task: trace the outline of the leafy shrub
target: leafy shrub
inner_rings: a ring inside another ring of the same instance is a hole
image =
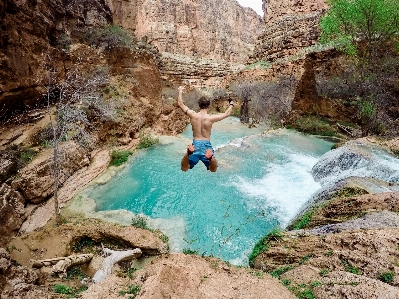
[[[119,295],[124,296],[125,294],[129,294],[133,296],[129,296],[129,298],[135,298],[141,290],[141,286],[139,285],[129,285],[126,291],[118,291]]]
[[[140,140],[139,144],[135,147],[138,149],[149,148],[159,143],[159,139],[155,137],[154,137],[149,133],[147,133],[141,132],[139,136]]]
[[[302,291],[297,294],[297,297],[300,299],[314,299],[316,298],[314,294],[313,290],[309,289]]]
[[[360,274],[359,269],[350,264],[347,260],[344,259],[342,260],[341,261],[344,266],[346,271],[354,274],[358,275]]]
[[[380,280],[386,283],[391,283],[393,281],[395,274],[395,273],[390,271],[388,272],[384,272],[379,275],[379,280]]]
[[[150,230],[149,226],[148,228],[147,220],[144,216],[140,215],[136,215],[136,216],[132,218],[132,222],[131,225],[140,228]]]
[[[24,148],[21,153],[20,157],[20,161],[22,165],[26,165],[33,161],[34,157],[35,157],[36,153],[33,149],[29,148]]]
[[[133,152],[128,150],[116,151],[115,150],[111,152],[111,157],[110,166],[119,166],[126,162],[128,160],[129,156],[133,154]]]
[[[70,279],[77,278],[80,280],[82,280],[84,278],[88,277],[87,275],[82,272],[80,266],[74,266],[67,269],[67,275],[66,279]]]
[[[295,125],[295,128],[300,131],[303,132],[310,134],[326,136],[331,136],[335,135],[333,129],[329,123],[325,120],[319,117],[311,115],[307,115],[309,116],[303,116],[298,118]]]
[[[109,50],[118,47],[130,47],[133,40],[131,34],[127,31],[115,24],[110,25],[106,25],[102,27],[92,30],[88,33],[86,38],[88,43],[94,46],[99,47],[105,47],[109,49]]]
[[[54,291],[59,294],[73,294],[73,291],[72,287],[67,286],[63,284],[57,284],[55,285],[54,286]]]

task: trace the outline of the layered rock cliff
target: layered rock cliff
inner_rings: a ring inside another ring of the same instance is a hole
[[[140,0],[137,6],[137,24],[135,30],[136,35],[146,39],[148,43],[155,45],[160,51],[204,58],[220,59],[232,62],[245,62],[254,45],[262,24],[261,17],[251,9],[241,7],[237,2],[232,0],[210,1],[186,0],[182,1],[164,0]]]
[[[259,36],[253,53],[250,59],[252,61],[268,60],[271,61],[284,57],[295,54],[301,49],[315,44],[319,35],[319,29],[318,25],[321,17],[327,6],[323,0],[312,0],[310,1],[300,0],[280,1],[274,0],[264,0],[263,5],[265,26],[263,31]]]

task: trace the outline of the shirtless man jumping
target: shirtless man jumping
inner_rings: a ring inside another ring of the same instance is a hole
[[[208,115],[208,109],[210,105],[210,100],[205,97],[201,97],[198,102],[201,111],[197,112],[190,110],[184,103],[182,97],[184,87],[181,85],[178,89],[179,93],[177,102],[182,111],[188,115],[191,121],[193,134],[193,144],[188,145],[187,152],[184,156],[181,162],[181,170],[186,171],[193,168],[200,160],[204,163],[208,170],[215,173],[217,169],[217,160],[213,157],[214,151],[210,142],[211,131],[213,123],[223,120],[230,115],[234,106],[233,102],[231,101],[228,109],[224,113],[215,115]]]

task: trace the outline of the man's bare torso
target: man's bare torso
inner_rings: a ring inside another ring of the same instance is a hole
[[[206,110],[202,110],[199,112],[191,112],[189,115],[191,120],[193,135],[194,140],[206,140],[210,141],[210,138],[213,121],[212,122],[212,117],[208,114]]]

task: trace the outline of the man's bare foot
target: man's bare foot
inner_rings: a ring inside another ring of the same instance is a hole
[[[191,144],[189,144],[187,148],[187,151],[188,155],[191,155],[195,150],[194,146]]]
[[[205,153],[205,157],[209,160],[211,160],[213,156],[213,151],[211,149],[207,149]]]

